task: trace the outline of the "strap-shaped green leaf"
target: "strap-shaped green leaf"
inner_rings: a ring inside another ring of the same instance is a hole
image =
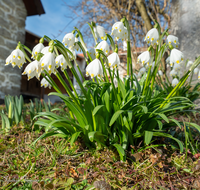
[[[111,126],[118,118],[124,111],[125,110],[117,110],[119,111],[115,112],[110,121],[109,126]]]

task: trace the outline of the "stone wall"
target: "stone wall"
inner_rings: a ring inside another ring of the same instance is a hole
[[[5,66],[5,59],[10,55],[11,51],[15,49],[19,41],[23,43],[24,43],[25,39],[25,22],[27,14],[27,13],[23,0],[0,0],[0,98],[4,98],[4,96],[9,94],[12,95],[19,95],[20,93],[21,79],[21,70],[18,68],[12,68],[12,66],[11,65]]]

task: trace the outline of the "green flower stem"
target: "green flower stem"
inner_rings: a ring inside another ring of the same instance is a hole
[[[22,44],[20,45],[32,55],[32,51],[26,46]]]
[[[171,84],[168,77],[166,72],[165,71],[165,76],[167,81],[170,86],[171,86]]]
[[[194,72],[192,69],[190,81],[189,84],[190,87],[192,80]]]
[[[119,79],[119,74],[118,67],[116,68],[117,72],[117,76],[118,86],[118,94],[120,94]]]
[[[129,77],[129,64],[130,66],[131,74],[130,78],[131,76],[131,88],[133,85],[133,72],[132,65],[131,50],[130,41],[127,41],[127,74]]]
[[[75,59],[74,60],[74,61],[76,65],[77,69],[78,67],[79,73],[80,73],[83,80],[84,82],[85,80],[85,79],[80,69],[80,68]]]
[[[155,67],[152,74],[151,87],[151,91],[153,91],[153,88],[155,80],[155,76],[158,70],[158,67],[155,66]]]
[[[104,80],[107,82],[109,82],[109,80],[105,66],[102,58],[100,56],[100,60],[103,68],[104,74]]]

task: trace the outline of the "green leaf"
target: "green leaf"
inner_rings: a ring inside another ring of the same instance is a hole
[[[168,123],[169,123],[169,120],[165,114],[159,113],[158,114],[159,116]]]
[[[153,132],[151,131],[145,131],[144,137],[144,141],[147,146],[151,141],[153,136]]]
[[[112,51],[114,52],[115,50],[115,45],[112,37],[108,34],[106,34],[111,44]]]
[[[109,126],[110,126],[117,120],[120,115],[121,114],[125,111],[123,110],[117,110],[119,111],[115,112],[110,121]]]
[[[80,131],[75,133],[71,136],[70,144],[72,147],[72,145],[77,139],[81,132],[82,131]]]
[[[121,145],[119,144],[113,144],[113,145],[117,150],[120,156],[120,160],[124,161],[125,157],[125,152]]]
[[[92,113],[93,113],[94,116],[101,108],[105,107],[105,105],[104,105],[99,105],[95,107]]]

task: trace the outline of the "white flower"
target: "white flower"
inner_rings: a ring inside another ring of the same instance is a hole
[[[65,35],[62,42],[63,42],[65,46],[71,47],[74,46],[75,40],[74,34],[73,33],[69,33]]]
[[[120,60],[118,54],[115,52],[111,54],[107,57],[108,59],[109,66],[114,68],[115,67],[119,66],[120,62]]]
[[[76,43],[79,41],[78,38],[75,37],[75,41],[74,48],[75,49],[78,51],[79,49],[79,45]]]
[[[175,77],[172,81],[172,86],[175,87],[179,82],[180,81],[176,78]]]
[[[39,43],[33,48],[32,53],[32,57],[30,58],[34,58],[37,54],[41,52],[44,47],[45,46],[41,43]]]
[[[128,38],[128,34],[127,29],[122,22],[117,22],[112,26],[112,30],[111,35],[114,35],[114,40],[119,41],[117,40],[122,39],[122,41]]]
[[[176,63],[175,63],[173,67],[173,68],[175,71],[179,71],[181,69],[181,65]]]
[[[142,76],[146,71],[145,67],[142,67],[139,71],[139,72]]]
[[[190,67],[193,63],[193,61],[188,61],[186,67]]]
[[[170,64],[170,56],[167,56],[169,57],[165,60],[166,64]]]
[[[90,65],[87,65],[86,70],[86,76],[91,76],[91,78],[98,76],[99,77],[103,75],[103,69],[100,61],[98,60],[100,59],[94,59],[93,61],[88,64]]]
[[[96,49],[102,50],[106,55],[108,55],[110,50],[109,45],[104,39],[103,41],[102,41],[97,45]]]
[[[90,55],[93,60],[96,58],[96,53],[95,48],[92,48],[88,51]]]
[[[174,48],[178,48],[179,42],[178,43],[178,38],[176,36],[172,35],[168,35],[167,37],[166,44],[171,44]]]
[[[173,70],[169,73],[170,75],[171,76],[173,77],[177,75],[177,71]]]
[[[159,69],[158,74],[161,76],[163,76],[163,72],[160,70]]]
[[[182,52],[174,48],[175,49],[172,49],[170,56],[170,64],[172,67],[175,63],[179,64],[183,61],[184,57]]]
[[[56,72],[56,68],[55,70],[56,65],[54,57],[54,54],[50,52],[47,53],[42,57],[40,61],[42,69],[42,71],[44,70],[48,71],[49,74],[54,73]]]
[[[106,36],[104,27],[96,25],[98,26],[94,27],[94,31],[96,40],[99,38],[101,38],[103,40],[104,37]]]
[[[197,67],[194,69],[194,74],[197,74],[199,70]]]
[[[20,69],[25,62],[25,57],[23,52],[19,49],[16,49],[11,52],[11,55],[8,56],[6,60],[6,64],[4,65],[9,65],[11,63],[13,67],[18,66]]]
[[[62,71],[64,71],[67,67],[68,66],[71,64],[67,63],[63,55],[61,54],[58,56],[57,56],[55,60],[56,64],[56,68],[58,68],[60,66]]]
[[[148,31],[145,37],[144,41],[148,42],[146,43],[150,45],[151,44],[154,46],[158,44],[159,34],[157,29],[156,28],[152,28],[152,29]]]
[[[137,78],[137,79],[141,78],[142,74],[139,72],[138,71]]]
[[[140,63],[142,63],[143,67],[145,64],[149,64],[150,58],[150,52],[148,51],[146,51],[144,52],[138,56],[137,62]]]
[[[76,53],[74,47],[70,47],[69,49],[73,55],[73,58],[69,52],[68,55],[71,61],[72,60],[76,59]]]
[[[48,86],[50,90],[51,88],[51,86],[49,82],[44,78],[41,80],[41,88],[43,85],[46,89]],[[48,78],[48,77],[47,76],[47,78]]]
[[[35,76],[38,80],[39,79],[41,72],[41,68],[40,63],[36,60],[32,62],[27,65],[23,73],[22,74],[22,75],[26,75],[27,73],[28,80],[29,80]]]
[[[200,81],[200,70],[198,74],[198,78]]]

